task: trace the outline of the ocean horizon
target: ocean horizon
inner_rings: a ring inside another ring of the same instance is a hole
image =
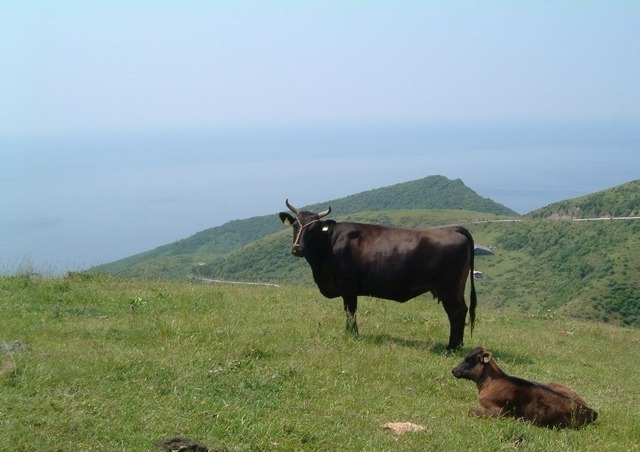
[[[33,137],[0,137],[0,212],[0,272],[9,273],[26,264],[55,274],[84,269],[146,251],[236,219],[275,213],[283,209],[285,197],[298,206],[316,203],[436,174],[463,181],[470,189],[523,215],[549,204],[610,188],[640,178],[640,129],[635,121],[600,122],[576,121],[563,123],[423,124],[394,125],[384,124],[351,125],[228,127],[112,133],[56,134]]]

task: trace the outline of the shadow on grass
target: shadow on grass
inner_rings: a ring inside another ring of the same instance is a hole
[[[418,349],[427,353],[438,354],[449,354],[452,356],[458,356],[462,358],[479,345],[464,346],[454,351],[446,351],[447,344],[433,341],[425,340],[407,339],[386,334],[366,335],[360,334],[359,339],[378,345],[391,344],[397,346]],[[492,348],[490,350],[496,358],[505,363],[522,365],[525,364],[533,364],[534,360],[529,356],[523,355],[499,348]]]
[[[419,340],[402,338],[385,334],[379,334],[373,335],[361,334],[359,339],[378,345],[391,344],[397,346],[417,349],[426,352],[436,354],[442,354],[446,352],[446,344],[427,340]]]

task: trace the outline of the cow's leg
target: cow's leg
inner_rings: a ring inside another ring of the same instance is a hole
[[[464,298],[459,299],[455,298],[443,298],[442,301],[443,306],[448,316],[450,327],[450,331],[449,342],[445,350],[455,350],[463,345],[463,341],[465,322],[468,309],[464,300]]]
[[[343,297],[344,307],[346,315],[346,330],[358,336],[358,329],[356,317],[357,305],[357,296],[350,296],[344,295]]]

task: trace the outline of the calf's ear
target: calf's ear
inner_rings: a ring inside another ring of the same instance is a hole
[[[279,216],[284,225],[290,225],[292,224],[297,220],[289,214],[285,212],[281,212],[280,214],[279,212]]]
[[[482,354],[482,362],[486,364],[487,362],[488,364],[492,357],[492,356],[491,352],[486,352]]]

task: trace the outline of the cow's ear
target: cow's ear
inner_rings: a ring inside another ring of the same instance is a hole
[[[280,212],[282,213],[279,213],[279,216],[284,225],[289,225],[293,224],[296,220],[296,219],[292,217],[289,213],[284,212]]]
[[[330,232],[333,228],[335,226],[336,222],[332,220],[328,220],[323,222],[322,231],[326,233]]]
[[[487,362],[488,364],[492,357],[492,356],[491,352],[485,352],[482,356],[482,362],[486,364]]]

